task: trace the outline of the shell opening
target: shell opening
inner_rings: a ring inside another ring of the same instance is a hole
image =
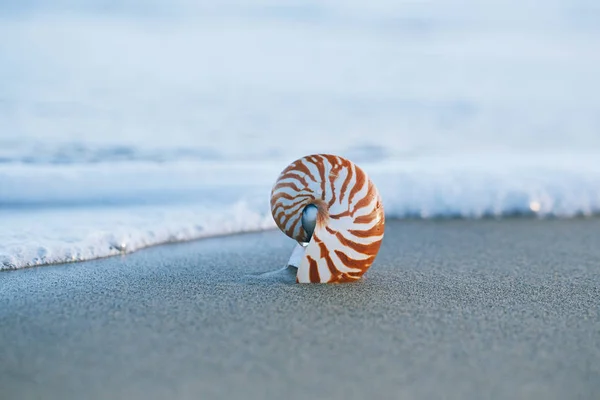
[[[307,242],[309,242],[315,229],[316,225],[318,212],[319,212],[318,207],[313,204],[308,204],[304,209],[302,213],[302,226],[305,231],[308,235]]]

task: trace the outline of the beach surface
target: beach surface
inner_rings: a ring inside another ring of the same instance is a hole
[[[343,285],[296,285],[291,271],[280,270],[290,255],[294,243],[279,231],[237,235],[156,247],[123,256],[78,263],[0,272],[0,386],[3,400],[22,399],[366,399],[597,399],[600,393],[600,219],[563,220],[508,219],[504,220],[389,221],[378,259],[361,282]]]

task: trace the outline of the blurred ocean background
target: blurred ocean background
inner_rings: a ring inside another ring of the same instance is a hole
[[[387,218],[488,217],[581,217],[600,213],[600,2],[593,0],[434,0],[430,1],[354,0],[309,1],[63,0],[0,0],[0,270],[114,255],[161,243],[275,227],[268,207],[270,189],[280,171],[292,161],[309,153],[334,153],[354,160],[371,176],[381,191]]]

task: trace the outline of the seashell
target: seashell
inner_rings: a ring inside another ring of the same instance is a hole
[[[280,230],[297,242],[287,265],[297,267],[296,283],[340,283],[358,280],[367,271],[374,261],[379,250],[384,234],[385,219],[379,191],[363,170],[352,162],[344,158],[328,154],[313,154],[301,158],[293,162],[281,172],[272,189],[270,203],[272,216]]]

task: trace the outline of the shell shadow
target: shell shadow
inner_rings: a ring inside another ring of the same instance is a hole
[[[251,274],[244,276],[251,281],[258,282],[280,283],[289,284],[296,284],[297,267],[287,266],[277,270],[254,274]]]

